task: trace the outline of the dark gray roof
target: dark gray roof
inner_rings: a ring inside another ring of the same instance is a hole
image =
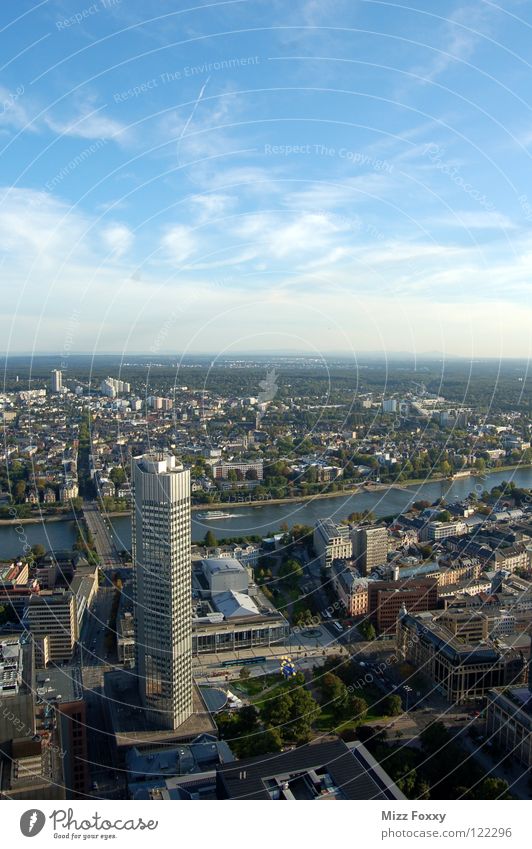
[[[356,744],[352,749],[341,740],[303,745],[290,751],[241,760],[236,763],[220,765],[217,769],[217,798],[271,800],[265,781],[273,777],[290,775],[290,780],[297,780],[298,776],[312,770],[326,769],[335,786],[339,791],[336,798],[353,800],[386,799],[404,798],[392,781],[378,765],[362,744]]]

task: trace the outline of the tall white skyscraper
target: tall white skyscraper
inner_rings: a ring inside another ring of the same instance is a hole
[[[52,370],[51,375],[51,390],[53,393],[57,393],[61,392],[62,388],[62,372],[59,370]]]
[[[132,480],[134,507],[132,525],[132,550],[135,580],[136,659],[141,697],[149,718],[162,728],[177,729],[193,712],[191,576],[191,521],[190,472],[177,465],[173,456],[162,454],[147,454],[132,460]]]

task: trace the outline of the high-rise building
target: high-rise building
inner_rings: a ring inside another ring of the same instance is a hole
[[[77,614],[76,597],[72,592],[46,590],[30,596],[25,613],[25,618],[28,628],[34,639],[49,637],[49,659],[55,661],[70,660],[79,636],[79,626]]]
[[[349,537],[349,526],[338,524],[331,519],[320,519],[315,524],[313,536],[313,544],[315,553],[322,569],[329,568],[336,559],[345,559],[350,557],[352,552],[352,546]]]
[[[51,375],[51,391],[54,393],[58,393],[62,391],[62,372],[59,370],[52,370]]]
[[[135,628],[136,662],[141,698],[149,719],[162,728],[177,729],[193,712],[192,654],[191,519],[190,472],[177,465],[173,456],[156,453],[134,458],[132,465],[132,481],[134,505],[132,525],[132,548],[135,584]]]
[[[388,546],[388,532],[386,527],[372,526],[360,527],[354,529],[351,536],[352,542],[352,554],[356,561],[356,565],[361,574],[366,575],[370,573],[372,569],[387,562]]]

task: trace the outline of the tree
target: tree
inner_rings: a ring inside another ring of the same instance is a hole
[[[331,706],[335,714],[343,714],[348,702],[348,694],[347,687],[339,677],[333,673],[326,673],[321,680],[320,688],[322,696],[323,703]]]
[[[44,556],[46,552],[46,551],[45,547],[41,544],[35,544],[31,546],[31,551],[35,558],[40,558]]]
[[[313,724],[320,714],[321,710],[318,704],[309,692],[299,686],[292,691],[292,700],[291,721],[289,725],[289,729],[297,743],[302,743],[307,741]]]
[[[350,719],[358,725],[362,723],[366,717],[368,710],[368,705],[365,699],[358,697],[353,697],[350,702],[349,707]]]
[[[15,483],[14,490],[14,497],[15,501],[19,503],[24,501],[26,490],[26,483],[22,480],[20,480]]]
[[[280,733],[284,736],[286,725],[290,719],[292,708],[292,700],[290,694],[284,691],[275,698],[265,701],[260,711],[262,720],[268,725],[279,727]]]
[[[208,530],[205,536],[204,541],[206,548],[213,548],[217,546],[217,540],[212,530]]]
[[[486,777],[479,786],[472,791],[470,798],[481,800],[510,799],[512,798],[509,792],[509,787],[508,782],[503,779],[492,777]]]
[[[368,641],[373,641],[376,637],[376,632],[374,627],[372,623],[366,620],[365,620],[358,626],[360,631],[364,637]]]
[[[239,757],[249,757],[269,754],[281,751],[283,744],[283,740],[279,729],[269,727],[262,732],[253,734],[240,740],[237,746]],[[232,741],[230,746],[235,747]]]
[[[116,485],[120,485],[126,482],[126,475],[125,471],[121,466],[117,466],[112,468],[109,475],[110,480]]]
[[[427,726],[420,734],[420,739],[424,750],[429,753],[432,753],[444,748],[449,742],[449,733],[444,724],[440,721],[436,721]]]
[[[479,457],[475,459],[474,464],[473,463],[475,470],[476,470],[481,473],[484,473],[486,469],[486,463],[485,459]]]
[[[430,799],[430,786],[428,782],[424,779],[419,779],[416,786],[415,790],[415,794],[417,799],[423,799],[427,800]]]
[[[239,678],[244,681],[245,680],[249,679],[251,674],[249,667],[245,666],[243,666],[240,670],[239,674]]]
[[[289,558],[282,564],[279,570],[279,576],[288,581],[291,585],[296,585],[303,574],[303,570],[299,561],[293,558]]]
[[[383,709],[384,707],[384,713],[389,716],[399,716],[402,712],[402,701],[400,696],[391,694],[387,697],[384,702]]]
[[[259,715],[257,709],[251,704],[240,709],[238,713],[238,721],[241,731],[245,733],[249,733],[258,726],[258,721]]]
[[[265,700],[261,709],[261,719],[267,727],[276,727],[284,741],[294,740],[298,743],[306,742],[309,736],[312,725],[320,713],[320,707],[310,693],[303,688],[304,677],[298,674],[286,684],[286,688],[275,698]]]

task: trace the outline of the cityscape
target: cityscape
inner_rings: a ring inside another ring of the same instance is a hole
[[[184,838],[200,847],[222,835],[189,808],[153,805],[158,801],[345,801],[328,816],[299,808],[261,829],[252,805],[244,806],[238,832],[265,846],[276,835],[331,844],[342,821],[368,847],[394,842],[470,846],[483,837],[528,846],[526,811],[532,799],[532,262],[531,0],[414,0],[195,0],[18,0],[0,7],[0,274],[3,282],[0,477],[0,785],[5,841],[114,839],[136,846],[152,831],[162,843]]]
[[[199,357],[176,361],[119,363],[115,357],[78,357],[67,370],[49,369],[50,358],[21,359],[8,367],[2,397],[4,432],[0,541],[11,556],[3,561],[0,593],[2,670],[2,795],[12,799],[347,799],[529,799],[531,791],[532,476],[530,390],[520,385],[527,363],[481,364],[475,399],[467,406],[459,401],[469,364],[454,362],[448,381],[439,379],[437,361],[389,364],[387,392],[378,389],[383,363],[370,358],[357,366],[335,357],[324,368],[305,357],[229,358],[215,366]],[[493,369],[500,371],[496,393],[488,388]],[[315,404],[327,385],[330,403]]]

